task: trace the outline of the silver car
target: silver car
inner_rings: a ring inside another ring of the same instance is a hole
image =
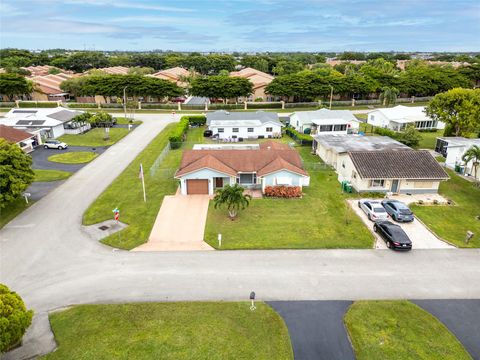
[[[397,200],[383,200],[382,203],[383,206],[387,212],[392,218],[394,220],[398,222],[410,222],[414,221],[414,216],[412,212],[406,204]]]
[[[364,211],[367,216],[369,220],[374,221],[384,220],[388,220],[389,216],[387,212],[380,201],[364,199],[358,201],[358,206]]]

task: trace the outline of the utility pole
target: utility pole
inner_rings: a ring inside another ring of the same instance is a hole
[[[123,90],[123,100],[124,114],[124,118],[127,119],[126,108],[126,90],[128,86],[125,86]]]
[[[330,111],[332,107],[333,91],[334,89],[332,85],[328,85],[331,87],[330,101],[329,106]]]

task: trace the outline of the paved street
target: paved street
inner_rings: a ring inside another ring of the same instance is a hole
[[[311,250],[178,252],[154,253],[116,251],[90,239],[80,226],[83,212],[141,151],[172,119],[171,115],[142,115],[136,116],[144,122],[134,132],[106,150],[104,154],[77,172],[60,186],[24,212],[0,231],[0,281],[19,293],[37,314],[30,334],[44,334],[44,340],[32,347],[41,352],[52,351],[51,334],[43,329],[49,325],[44,312],[72,304],[144,301],[195,300],[246,300],[251,290],[255,290],[260,300],[336,300],[410,298],[417,299],[471,299],[480,298],[480,250],[443,249],[435,250],[416,250],[407,254],[381,250]],[[33,355],[26,349],[22,355],[22,348],[16,354],[17,358]],[[26,345],[30,343],[31,336],[26,338]]]

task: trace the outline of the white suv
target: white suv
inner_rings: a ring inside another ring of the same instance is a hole
[[[384,220],[388,220],[389,216],[385,209],[382,205],[380,201],[375,201],[363,199],[358,201],[358,206],[364,211],[367,216],[369,220],[373,221]]]
[[[66,143],[58,141],[59,140],[46,140],[44,143],[44,148],[47,149],[47,148],[54,149],[58,149],[60,150],[65,149],[69,146]]]

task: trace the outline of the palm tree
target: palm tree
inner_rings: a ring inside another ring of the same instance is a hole
[[[214,198],[214,208],[222,207],[226,207],[228,211],[230,219],[234,219],[237,215],[239,210],[243,210],[248,206],[252,196],[243,194],[244,188],[237,184],[232,185],[234,186],[227,185],[222,189],[218,189]]]
[[[476,145],[474,145],[471,147],[463,154],[462,159],[466,164],[472,161],[472,168],[474,172],[474,176],[475,180],[477,180],[477,168],[480,163],[480,146]],[[477,181],[477,186],[479,186],[480,182]]]
[[[394,87],[383,87],[379,98],[383,105],[387,107],[391,105],[395,104],[399,90]]]

